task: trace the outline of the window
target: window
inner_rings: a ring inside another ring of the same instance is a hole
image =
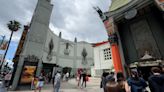
[[[103,50],[104,52],[104,60],[108,60],[112,59],[111,50],[110,48],[107,48]]]

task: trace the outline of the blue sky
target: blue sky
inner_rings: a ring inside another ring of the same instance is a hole
[[[8,52],[6,56],[6,59],[12,60],[15,54],[18,44],[18,42],[11,41],[10,46]],[[0,54],[4,54],[6,52],[3,50],[4,51],[0,50]]]

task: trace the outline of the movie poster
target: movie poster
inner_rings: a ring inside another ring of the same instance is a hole
[[[36,66],[24,66],[24,68],[22,72],[20,83],[23,84],[27,84],[31,83],[33,77],[34,77],[36,69]]]

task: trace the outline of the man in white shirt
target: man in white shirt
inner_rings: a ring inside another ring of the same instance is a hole
[[[60,71],[57,71],[57,74],[55,75],[54,86],[54,92],[59,92],[60,87],[61,83],[61,76]]]
[[[69,77],[69,73],[67,71],[66,76],[66,81],[68,81]]]

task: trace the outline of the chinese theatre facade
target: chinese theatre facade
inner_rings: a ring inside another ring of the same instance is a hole
[[[59,70],[59,68],[62,73],[70,72],[70,76],[75,76],[76,72],[79,68],[83,69],[85,68],[89,74],[90,72],[90,67],[94,65],[93,58],[93,48],[91,44],[83,41],[79,42],[78,43],[76,37],[74,41],[71,41],[63,39],[62,40],[62,35],[60,31],[59,36],[58,36],[52,32],[49,28],[49,24],[53,7],[53,6],[50,1],[52,0],[38,0],[38,2],[32,18],[31,22],[29,26],[24,26],[24,30],[13,61],[14,63],[14,68],[13,75],[11,80],[12,86],[11,90],[17,90],[15,89],[20,88],[25,85],[26,85],[30,86],[32,79],[34,76],[38,76],[42,73],[45,75],[49,75],[50,77],[54,77],[55,73]]]
[[[107,12],[101,15],[101,11],[97,11],[102,19],[107,30],[109,36],[109,40],[111,44],[112,52],[114,67],[116,71],[116,72],[121,71],[128,71],[129,69],[128,67],[132,68],[137,67],[138,70],[143,73],[147,73],[150,72],[150,68],[153,66],[159,66],[163,64],[164,52],[164,4],[164,0],[112,0],[112,3],[110,7],[109,12]],[[143,76],[146,77],[150,75],[148,75]]]

